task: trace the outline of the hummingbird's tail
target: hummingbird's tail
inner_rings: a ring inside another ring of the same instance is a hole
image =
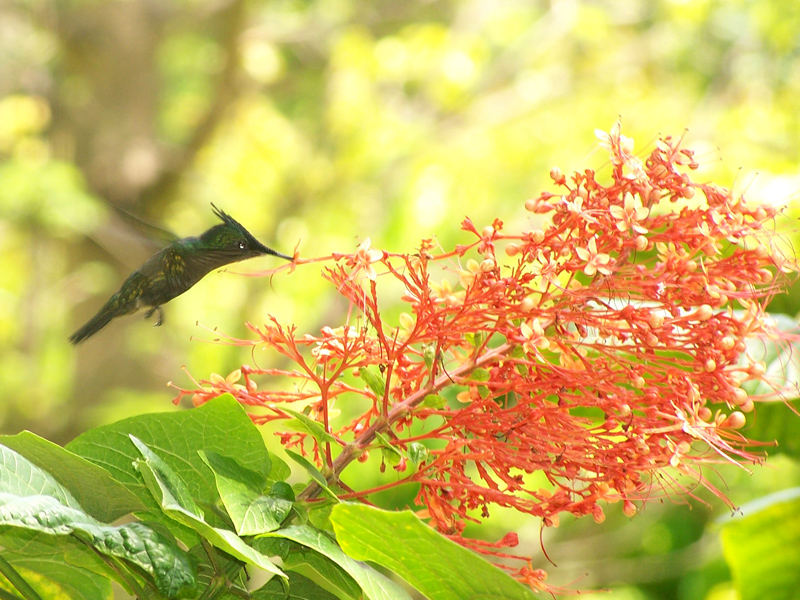
[[[90,320],[73,334],[68,340],[73,344],[78,344],[96,333],[111,321],[114,317],[119,316],[112,305],[110,301]]]

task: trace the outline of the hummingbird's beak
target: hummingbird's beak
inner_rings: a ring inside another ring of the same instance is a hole
[[[257,249],[263,254],[275,256],[286,260],[293,261],[293,257],[283,254],[272,249],[258,242],[259,246]]]
[[[269,250],[268,254],[269,254],[291,261],[293,261],[293,257],[278,252],[270,249],[267,250]]]

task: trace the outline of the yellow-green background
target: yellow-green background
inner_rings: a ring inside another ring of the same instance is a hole
[[[435,236],[445,248],[463,240],[458,223],[468,214],[480,227],[499,216],[512,228],[525,226],[524,200],[549,187],[548,169],[602,168],[606,158],[596,150],[595,128],[608,130],[618,118],[643,153],[659,134],[684,135],[703,163],[698,178],[745,191],[752,198],[791,206],[800,191],[800,4],[783,0],[715,1],[458,1],[20,0],[0,3],[0,431],[12,434],[25,428],[62,443],[89,427],[140,412],[171,409],[168,380],[191,388],[190,378],[229,372],[243,363],[276,364],[273,354],[208,343],[213,327],[233,336],[249,336],[243,322],[262,323],[270,313],[309,332],[341,324],[348,308],[311,265],[271,280],[244,278],[234,273],[277,266],[278,259],[257,259],[211,275],[165,308],[165,326],[153,329],[138,316],[121,319],[76,349],[65,340],[153,250],[108,209],[109,202],[185,236],[198,234],[215,223],[209,202],[234,215],[265,243],[290,254],[297,243],[303,257],[350,251],[367,236],[375,248],[412,252],[421,237]],[[726,512],[720,501],[679,507],[665,499],[630,522],[611,508],[607,523],[578,522],[547,533],[552,582],[586,589],[606,585],[615,592],[602,598],[734,598],[711,519]],[[741,470],[721,469],[735,504],[800,482],[800,470],[790,458],[778,456],[752,476]],[[493,523],[498,533],[515,528],[541,567],[537,522],[500,514]],[[797,294],[777,298],[772,308],[797,313]],[[789,210],[780,227],[796,239],[796,211]]]

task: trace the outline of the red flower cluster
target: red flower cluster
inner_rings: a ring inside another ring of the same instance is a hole
[[[372,249],[368,239],[354,254],[330,256],[326,276],[363,316],[364,327],[324,328],[320,335],[302,335],[276,321],[253,329],[258,340],[290,358],[294,370],[243,369],[227,379],[216,377],[192,393],[196,404],[227,391],[247,405],[265,407],[257,422],[298,417],[284,408],[300,409],[323,426],[326,437],[291,430],[281,435],[284,445],[306,445],[334,484],[350,462],[379,447],[397,470],[410,474],[379,489],[414,481],[420,486],[417,501],[436,528],[478,551],[504,557],[499,548],[516,544],[514,535],[492,546],[460,538],[466,523],[488,515],[492,506],[510,507],[555,525],[562,511],[604,519],[603,502],[622,502],[626,514],[633,514],[657,483],[688,494],[687,478],[711,487],[701,472],[702,463],[718,460],[760,461],[739,431],[754,403],[741,386],[745,381],[764,378],[765,365],[746,356],[746,338],[775,335],[765,320],[764,305],[780,288],[778,276],[796,269],[777,248],[772,227],[776,208],[749,203],[714,185],[692,183],[688,173],[698,167],[691,152],[669,137],[660,140],[646,161],[638,158],[618,128],[599,137],[611,154],[612,178],[603,184],[591,169],[568,178],[557,168],[550,172],[558,192],[544,193],[525,204],[538,226],[522,233],[507,233],[499,220],[479,230],[468,218],[461,226],[473,239],[454,250],[437,254],[432,240],[424,240],[416,255],[393,254]],[[392,324],[380,312],[378,288],[392,279],[403,285],[406,311]],[[370,399],[370,408],[344,427],[334,428],[333,402],[345,393]],[[303,382],[289,391],[258,391],[252,375],[280,375]],[[515,574],[533,585],[541,584],[542,573],[525,568]],[[377,490],[352,490],[346,497],[363,497]],[[312,498],[319,490],[312,484],[303,497]]]

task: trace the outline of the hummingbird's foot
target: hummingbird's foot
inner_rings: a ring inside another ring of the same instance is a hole
[[[145,319],[149,319],[153,314],[154,312],[158,311],[158,317],[157,321],[154,325],[155,328],[161,325],[163,321],[163,312],[160,306],[155,306],[148,310],[145,314]]]

